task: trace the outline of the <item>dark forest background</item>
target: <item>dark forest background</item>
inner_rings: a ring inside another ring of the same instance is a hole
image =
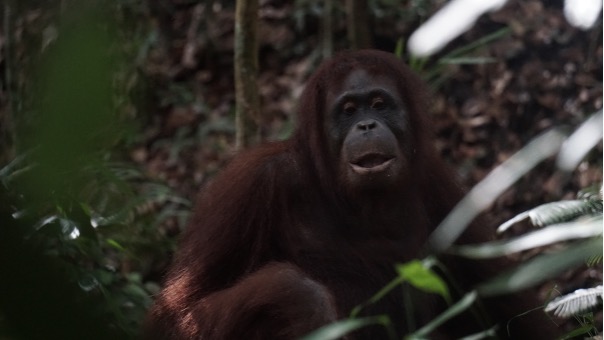
[[[160,283],[197,194],[235,153],[234,32],[235,2],[203,0],[118,0],[92,6],[69,0],[3,0],[0,11],[0,339],[94,339],[134,337]],[[330,24],[326,25],[325,2],[313,0],[261,0],[258,14],[259,72],[257,83],[262,114],[261,133],[263,140],[287,139],[294,127],[296,100],[309,76],[325,55],[358,45],[399,53],[426,81],[432,91],[430,116],[436,133],[435,144],[469,188],[539,134],[555,126],[572,131],[602,106],[602,21],[589,31],[571,27],[563,17],[563,1],[511,0],[500,10],[484,15],[472,28],[429,59],[410,58],[404,46],[411,33],[446,2],[441,0],[368,0],[365,14],[355,23],[369,33],[358,42],[349,36],[349,13],[344,1],[334,1]],[[602,183],[602,147],[601,142],[571,174],[558,172],[552,160],[544,162],[504,193],[487,212],[495,224],[490,229],[526,210],[543,203],[574,198],[580,190]],[[567,271],[541,288],[544,299],[553,290],[563,293],[602,282],[601,262],[597,267],[583,266]],[[543,249],[516,255],[522,260]],[[519,226],[511,234],[523,233],[527,226]],[[594,316],[601,324],[601,312]]]

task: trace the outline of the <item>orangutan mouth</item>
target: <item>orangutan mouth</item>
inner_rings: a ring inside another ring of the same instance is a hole
[[[376,173],[384,171],[394,162],[395,158],[387,155],[374,153],[370,153],[362,156],[350,163],[351,168],[357,173],[362,174]]]

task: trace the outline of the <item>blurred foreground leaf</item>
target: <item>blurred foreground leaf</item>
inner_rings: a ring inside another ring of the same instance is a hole
[[[376,325],[382,325],[388,329],[391,329],[391,320],[386,316],[377,316],[373,317],[369,317],[356,319],[354,318],[338,321],[320,328],[305,336],[300,340],[322,340],[339,339],[351,332],[367,326]]]
[[[69,187],[86,183],[86,179],[80,177],[80,170],[85,166],[92,166],[100,161],[103,155],[99,152],[116,138],[117,129],[112,125],[114,116],[112,112],[112,79],[115,64],[111,55],[112,35],[107,27],[111,21],[106,19],[102,7],[88,3],[75,5],[68,8],[63,18],[57,39],[42,56],[37,75],[36,85],[37,91],[34,97],[34,120],[24,133],[25,135],[23,146],[26,150],[32,150],[32,162],[36,167],[25,177],[25,192],[41,201],[49,199],[49,193],[54,198],[60,198],[67,193]]]
[[[481,296],[493,296],[515,292],[535,285],[553,277],[567,269],[577,266],[583,263],[591,256],[602,254],[602,238],[593,238],[571,246],[567,250],[549,255],[541,255],[479,286],[477,289]]]

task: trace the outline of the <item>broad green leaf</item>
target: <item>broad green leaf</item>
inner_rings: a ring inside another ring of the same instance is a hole
[[[415,287],[423,291],[430,293],[435,293],[441,295],[445,300],[450,301],[450,295],[446,283],[436,274],[431,270],[423,265],[423,263],[419,260],[414,260],[404,264],[400,264],[395,267],[400,277]]]

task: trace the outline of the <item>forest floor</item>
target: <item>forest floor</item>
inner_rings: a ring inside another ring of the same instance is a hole
[[[444,156],[458,169],[465,183],[470,187],[540,133],[554,126],[576,127],[589,115],[602,107],[602,34],[597,27],[585,33],[566,24],[560,6],[545,5],[540,1],[511,1],[506,7],[481,19],[477,25],[428,62],[420,74],[428,77],[433,71],[443,78],[429,81],[433,88],[431,117],[436,133],[435,143]],[[233,146],[234,93],[233,70],[233,9],[215,6],[201,10],[205,19],[200,23],[190,17],[196,8],[185,7],[170,14],[163,12],[156,19],[160,42],[150,52],[144,67],[151,95],[144,142],[132,150],[132,160],[146,167],[152,176],[166,179],[189,198],[232,156]],[[266,140],[282,139],[292,132],[297,97],[318,59],[316,51],[320,40],[317,18],[305,17],[302,24],[296,22],[296,8],[282,1],[267,1],[261,10],[259,91],[262,99],[262,130]],[[553,166],[544,166],[524,179],[496,203],[501,219],[507,219],[514,213],[542,202],[575,196],[576,190],[601,181],[601,169],[589,167],[590,162],[581,166],[569,181],[555,177]],[[508,34],[463,57],[489,60],[483,64],[443,65],[441,57],[455,48],[465,46],[506,26],[512,29]],[[373,24],[375,47],[392,51],[398,39],[409,34],[411,28],[385,15]],[[343,22],[334,33],[337,49],[346,48]],[[191,35],[191,28],[204,24],[203,34]]]

